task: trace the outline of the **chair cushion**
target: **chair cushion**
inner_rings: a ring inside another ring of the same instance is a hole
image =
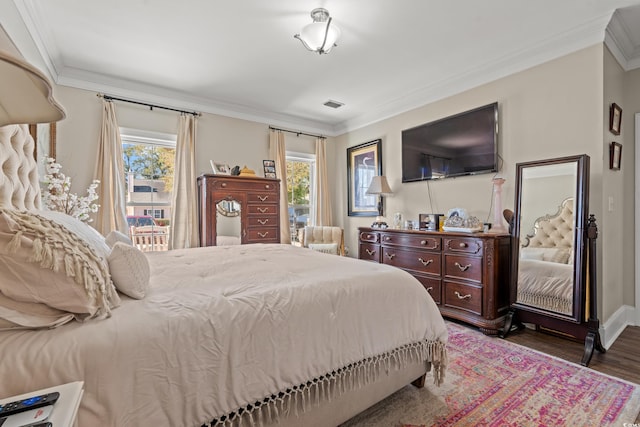
[[[336,243],[312,243],[307,246],[312,250],[320,252],[329,254],[338,255],[338,244]]]

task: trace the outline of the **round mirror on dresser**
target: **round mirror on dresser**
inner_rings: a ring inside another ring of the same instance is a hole
[[[516,164],[516,200],[511,230],[512,238],[512,279],[510,295],[510,307],[501,336],[505,337],[514,328],[522,328],[524,323],[534,324],[536,329],[579,340],[585,340],[585,353],[582,360],[582,365],[588,365],[594,349],[604,352],[598,332],[599,324],[596,311],[595,256],[595,241],[597,230],[593,216],[588,219],[589,171],[589,157],[585,155],[573,156],[520,163]]]

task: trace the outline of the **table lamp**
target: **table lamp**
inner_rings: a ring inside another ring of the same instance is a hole
[[[365,194],[372,195],[378,195],[378,202],[377,206],[378,210],[378,215],[375,221],[371,227],[374,228],[388,228],[387,224],[384,220],[383,213],[383,201],[382,196],[392,194],[392,190],[390,189],[389,185],[385,176],[374,176]]]

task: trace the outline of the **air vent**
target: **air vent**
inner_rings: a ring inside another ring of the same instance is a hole
[[[337,101],[329,100],[322,105],[324,105],[328,107],[336,109],[344,105],[345,104]]]

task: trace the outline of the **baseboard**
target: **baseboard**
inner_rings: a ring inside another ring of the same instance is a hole
[[[617,310],[600,328],[601,340],[603,345],[607,350],[611,346],[627,326],[636,326],[636,311],[635,307],[624,305]]]

